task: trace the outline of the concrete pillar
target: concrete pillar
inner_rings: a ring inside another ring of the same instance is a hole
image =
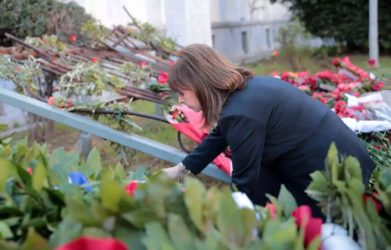
[[[211,29],[210,6],[210,0],[165,0],[165,11],[166,31],[166,35],[176,40],[177,43],[183,45],[188,45],[192,43],[203,43],[212,46]]]

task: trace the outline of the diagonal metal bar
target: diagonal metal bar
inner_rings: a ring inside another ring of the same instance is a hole
[[[177,149],[159,142],[146,138],[140,136],[127,134],[113,129],[109,127],[85,117],[67,112],[42,102],[6,89],[0,87],[0,102],[22,109],[26,111],[66,125],[79,130],[108,140],[137,150],[160,159],[173,163],[178,163],[184,158],[186,154]],[[230,177],[228,176],[214,165],[210,164],[204,169],[203,174],[226,182],[230,182]]]

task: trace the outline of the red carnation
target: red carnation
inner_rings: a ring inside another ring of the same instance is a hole
[[[77,39],[77,36],[74,34],[70,34],[68,38],[68,39],[70,43],[74,43]]]
[[[374,59],[370,59],[372,58],[368,59],[368,63],[370,66],[374,66],[376,64],[376,60]]]
[[[99,58],[97,57],[92,57],[91,60],[92,63],[97,63],[99,60]]]
[[[384,87],[384,83],[380,81],[376,83],[377,84],[372,85],[372,89],[375,91],[379,91],[380,90]]]
[[[161,84],[163,84],[167,83],[168,79],[168,73],[163,71],[162,71],[158,77],[157,81]]]
[[[138,186],[138,182],[136,181],[132,181],[125,186],[125,191],[131,196],[133,196],[136,191]]]

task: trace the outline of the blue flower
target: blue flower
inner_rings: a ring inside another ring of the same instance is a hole
[[[86,191],[90,192],[92,191],[92,187],[91,186],[87,186],[84,184],[88,184],[88,180],[84,174],[80,172],[70,172],[68,175],[68,180],[70,184],[81,186],[84,185],[86,190]]]

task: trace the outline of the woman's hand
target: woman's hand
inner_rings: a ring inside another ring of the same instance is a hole
[[[180,163],[173,167],[167,168],[166,168],[162,170],[165,174],[166,176],[170,178],[178,181],[182,181],[184,176],[185,175],[190,173],[190,171],[186,169],[184,165],[181,163]]]

